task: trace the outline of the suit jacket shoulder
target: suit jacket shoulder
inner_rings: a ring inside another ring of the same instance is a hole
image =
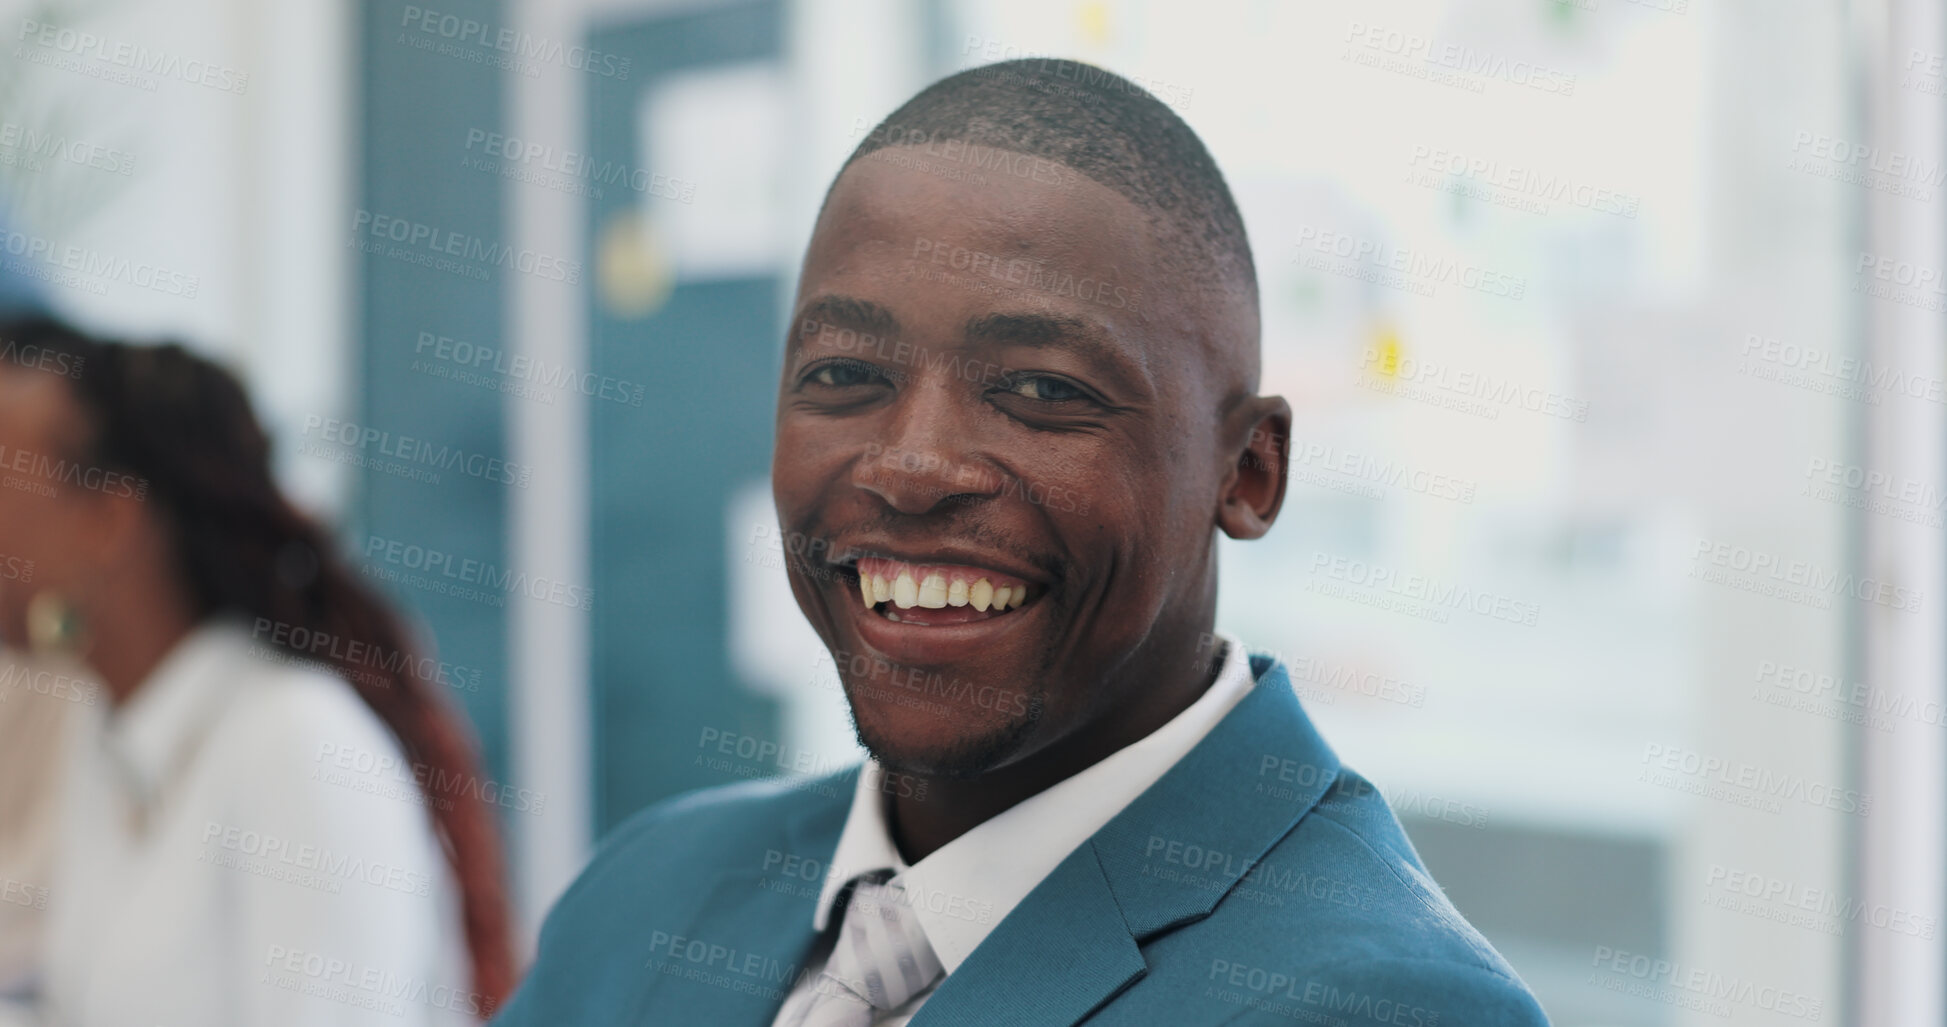
[[[727,873],[755,878],[762,870],[765,853],[829,852],[835,844],[854,786],[856,768],[813,779],[766,779],[704,789],[673,797],[633,814],[606,837],[577,879],[557,901],[542,926],[536,962],[495,1024],[609,1023],[639,995],[658,951],[682,940],[710,897],[712,886]],[[804,921],[808,932],[810,899],[804,900]]]
[[[1208,918],[1152,940],[1144,949],[1152,970],[1131,992],[1156,988],[1164,1004],[1181,1004],[1179,1022],[1232,1024],[1310,1022],[1434,1027],[1483,1024],[1546,1025],[1547,1019],[1513,969],[1465,919],[1428,875],[1395,816],[1369,780],[1345,769],[1310,811],[1241,876]],[[1132,994],[1102,1010],[1103,1025],[1124,1022],[1113,1010],[1155,1008]],[[1179,858],[1194,865],[1199,855],[1185,852]]]

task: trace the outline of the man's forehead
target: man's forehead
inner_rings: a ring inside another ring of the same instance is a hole
[[[867,190],[862,198],[834,203],[808,256],[791,344],[809,351],[847,345],[851,338],[971,351],[1064,351],[1147,396],[1153,389],[1139,300],[1151,287],[1114,237],[1096,238],[1086,230],[1049,224],[1049,218],[982,217],[983,199],[954,193],[900,196]]]
[[[1170,378],[1204,378],[1198,366],[1232,361],[1235,341],[1255,346],[1255,337],[1219,342],[1217,337],[1233,332],[1235,296],[1213,295],[1205,283],[1174,270],[1153,216],[1125,195],[1080,173],[1058,179],[960,180],[938,173],[953,169],[908,148],[890,147],[867,154],[843,170],[817,223],[800,281],[801,305],[827,293],[879,300],[892,310],[956,308],[950,324],[956,337],[976,314],[1031,312],[1097,321],[1156,387],[1167,388]],[[1216,371],[1219,378],[1236,378],[1235,369]]]
[[[1131,272],[1153,255],[1152,222],[1138,205],[1121,193],[1075,172],[1054,181],[993,174],[971,174],[909,146],[879,149],[852,163],[840,175],[813,237],[875,235],[917,247],[930,237],[981,241],[1008,254],[1102,250]]]

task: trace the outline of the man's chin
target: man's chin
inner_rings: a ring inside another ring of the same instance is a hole
[[[1019,717],[980,722],[954,722],[942,716],[919,713],[930,721],[914,730],[911,711],[882,721],[872,716],[861,717],[854,708],[854,724],[859,743],[886,771],[942,779],[965,780],[977,778],[1010,761],[1024,747],[1036,721],[1030,718]]]

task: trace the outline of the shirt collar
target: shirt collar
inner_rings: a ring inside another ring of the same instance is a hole
[[[241,677],[234,663],[247,649],[248,639],[241,625],[216,620],[197,627],[177,642],[124,704],[105,713],[101,736],[102,748],[117,767],[123,784],[137,801],[145,807],[157,800],[171,778],[188,760],[222,704],[230,697]]]
[[[1199,699],[1150,734],[983,823],[910,867],[890,837],[884,813],[884,771],[874,759],[865,762],[814,913],[814,930],[825,931],[843,886],[860,873],[890,867],[907,893],[929,942],[949,975],[1056,865],[1175,765],[1234,707],[1254,682],[1245,647],[1235,636],[1217,631],[1227,651],[1216,679]]]

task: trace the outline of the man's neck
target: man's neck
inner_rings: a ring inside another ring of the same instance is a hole
[[[1227,656],[1228,645],[1217,646],[1203,674],[1155,682],[1154,687],[1137,690],[1152,701],[1132,705],[1127,715],[1089,725],[1007,765],[972,779],[924,777],[926,789],[904,789],[888,795],[886,810],[889,832],[906,863],[914,864],[980,824],[1080,772],[1156,731],[1201,698],[1215,681]],[[1156,661],[1157,666],[1183,666],[1185,662]]]

